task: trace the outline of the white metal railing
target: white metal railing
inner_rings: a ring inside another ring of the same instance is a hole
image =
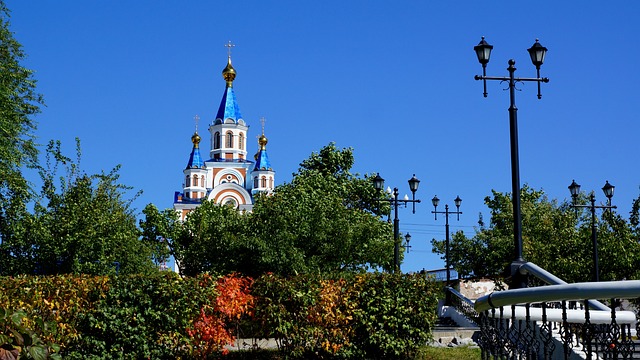
[[[640,281],[636,280],[627,281],[595,282],[568,284],[542,269],[531,263],[526,263],[519,270],[552,285],[493,292],[478,299],[473,306],[478,313],[481,331],[479,343],[483,353],[483,359],[498,358],[521,359],[571,359],[575,358],[598,359],[631,359],[635,349],[632,335],[636,334],[637,320],[634,312],[618,310],[615,305],[610,308],[596,299],[605,299],[616,305],[618,299],[640,298]]]

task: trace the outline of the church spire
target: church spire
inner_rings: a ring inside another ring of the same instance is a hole
[[[195,114],[194,119],[196,124],[194,133],[191,138],[193,145],[192,151],[190,155],[189,162],[186,169],[199,168],[204,168],[204,163],[200,154],[199,147],[199,142],[202,140],[198,133],[197,128],[197,123],[199,120],[199,116]]]
[[[215,119],[224,122],[228,119],[231,119],[234,123],[238,123],[243,119],[240,111],[233,88],[233,82],[236,76],[236,71],[232,65],[231,58],[231,48],[236,46],[230,42],[224,46],[228,48],[228,61],[226,66],[222,71],[223,78],[226,82],[226,88]]]
[[[256,162],[253,170],[272,170],[269,159],[267,154],[266,147],[268,140],[264,133],[264,125],[266,120],[263,116],[260,120],[262,127],[262,134],[258,139],[258,143],[260,147],[259,151],[255,154],[254,158]]]

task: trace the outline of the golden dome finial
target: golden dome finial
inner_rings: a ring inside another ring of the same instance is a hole
[[[195,126],[195,131],[191,138],[193,145],[194,143],[194,148],[199,148],[199,142],[201,141],[201,137],[199,136],[197,126],[198,128],[198,122],[200,118],[197,114],[194,116]]]
[[[262,128],[262,133],[258,140],[258,142],[260,146],[260,150],[266,150],[266,146],[268,142],[268,140],[265,135],[264,133],[264,129],[266,120],[263,116],[260,120]]]
[[[197,132],[196,132],[192,135],[191,139],[194,146],[194,148],[199,148],[199,143],[201,140],[201,138]]]
[[[258,141],[261,150],[266,150],[266,146],[268,142],[268,140],[264,134],[263,134],[259,137]]]
[[[223,69],[222,74],[224,79],[227,83],[227,87],[232,87],[232,83],[234,80],[236,76],[236,72],[232,65],[231,60],[231,48],[236,46],[230,42],[232,41],[230,41],[224,46],[228,48],[228,61],[227,66]]]

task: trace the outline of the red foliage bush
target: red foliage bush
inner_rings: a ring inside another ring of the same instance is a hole
[[[236,338],[232,331],[233,326],[245,315],[252,315],[254,304],[254,298],[250,292],[253,282],[252,278],[242,277],[237,274],[230,274],[217,280],[216,290],[217,294],[214,306],[207,305],[202,308],[198,317],[191,328],[187,329],[187,334],[193,338],[195,347],[194,354],[204,358],[215,352],[229,353],[225,345],[234,345]]]

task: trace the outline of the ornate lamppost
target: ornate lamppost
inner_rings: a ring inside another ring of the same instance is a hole
[[[407,196],[403,199],[398,199],[398,189],[396,186],[393,190],[391,199],[387,198],[379,198],[378,201],[384,201],[390,203],[394,210],[394,220],[393,224],[394,228],[394,272],[400,272],[399,255],[400,242],[399,229],[398,206],[403,203],[406,207],[407,203],[412,203],[413,207],[413,212],[415,215],[415,203],[419,203],[422,201],[414,198],[420,182],[421,181],[416,178],[414,173],[412,178],[408,180],[409,186],[412,193],[412,198],[410,201]],[[384,180],[378,173],[373,180],[374,186],[377,190],[382,190],[384,187]]]
[[[611,185],[607,180],[602,189],[608,200],[606,205],[595,205],[595,195],[593,191],[589,195],[590,205],[580,205],[575,203],[580,192],[581,186],[574,181],[568,186],[572,199],[572,203],[570,206],[574,208],[589,208],[591,212],[591,225],[593,253],[594,273],[594,281],[599,283],[599,260],[598,256],[597,231],[595,209],[614,209],[618,206],[611,206],[611,198],[613,197],[615,186]]]
[[[522,231],[520,197],[520,184],[519,165],[517,119],[517,108],[515,102],[516,82],[536,82],[538,85],[538,99],[541,99],[540,83],[549,81],[549,78],[540,78],[540,67],[545,60],[547,49],[536,40],[532,47],[528,49],[531,60],[537,71],[537,77],[533,78],[518,78],[514,76],[515,70],[515,60],[512,59],[508,60],[509,77],[495,77],[486,75],[486,67],[489,61],[493,46],[487,43],[483,36],[480,43],[474,47],[478,60],[482,66],[483,70],[483,76],[476,75],[474,80],[483,80],[484,88],[483,96],[487,98],[486,80],[497,80],[503,82],[508,82],[510,98],[510,105],[509,110],[511,160],[512,180],[513,214],[514,260],[511,265],[511,275],[512,279],[510,288],[518,288],[527,287],[527,277],[518,271],[519,267],[525,263],[522,253]]]
[[[460,211],[460,207],[462,200],[458,195],[454,200],[454,203],[456,207],[456,211],[449,211],[449,205],[445,203],[445,211],[437,211],[437,207],[440,201],[436,194],[432,199],[432,203],[434,207],[434,211],[430,211],[434,214],[434,219],[437,220],[437,214],[445,214],[445,228],[446,232],[445,243],[445,251],[446,273],[446,287],[450,287],[450,241],[449,218],[449,214],[457,214],[457,219],[459,222],[459,215],[463,213]],[[450,305],[450,295],[449,291],[446,291],[446,305]]]

